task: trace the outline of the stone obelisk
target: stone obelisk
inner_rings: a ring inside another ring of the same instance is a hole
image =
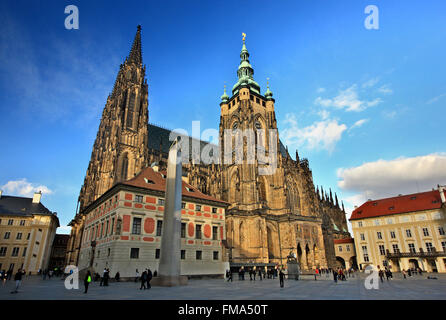
[[[181,276],[181,262],[180,258],[181,242],[181,214],[182,192],[182,168],[181,153],[177,139],[172,144],[169,151],[168,160],[165,197],[165,205],[163,223],[163,231],[161,241],[160,259],[159,268],[159,277],[153,279],[153,284],[161,286],[172,286],[187,285],[188,276]]]

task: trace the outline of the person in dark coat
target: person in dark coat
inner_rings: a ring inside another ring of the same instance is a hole
[[[334,282],[337,283],[338,273],[337,274],[336,270],[333,269],[332,273],[333,273]]]
[[[148,269],[147,274],[147,288],[150,289],[151,287],[150,282],[152,278],[153,274],[152,276],[152,273],[150,269]]]
[[[14,278],[15,282],[16,280],[16,285],[15,290],[10,293],[18,293],[18,289],[21,283],[23,272],[20,268],[15,275]]]
[[[148,272],[144,271],[141,276],[141,285],[140,289],[141,291],[143,287],[145,291],[146,287],[147,277],[147,273]]]
[[[280,287],[283,288],[284,286],[284,274],[281,268],[279,274]]]
[[[84,283],[85,289],[84,293],[87,293],[88,291],[89,284],[90,284],[92,280],[91,273],[92,272],[88,271],[84,279]]]
[[[261,281],[262,279],[262,268],[259,267],[259,271],[258,274]]]
[[[115,276],[115,281],[118,282],[120,281],[120,275],[119,271],[118,271]]]

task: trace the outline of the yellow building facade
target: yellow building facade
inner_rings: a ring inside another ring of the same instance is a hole
[[[359,269],[363,269],[368,265],[384,267],[390,267],[392,271],[397,271],[419,268],[426,272],[446,272],[446,208],[445,191],[443,186],[428,192],[406,195],[401,195],[397,197],[377,200],[370,200],[354,210],[350,219],[354,235]]]
[[[33,198],[27,198],[2,195],[0,190],[0,270],[11,270],[14,274],[19,269],[25,270],[27,274],[35,274],[40,270],[48,268],[51,250],[57,227],[59,227],[59,221],[56,215],[40,203],[41,193],[36,193]]]

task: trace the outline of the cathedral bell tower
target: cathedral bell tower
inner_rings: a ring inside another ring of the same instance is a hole
[[[245,34],[243,34],[243,43],[240,55],[241,60],[237,72],[238,80],[232,89],[232,94],[230,98],[226,93],[226,88],[221,99],[220,144],[222,148],[222,162],[225,168],[222,173],[223,193],[222,199],[233,204],[232,208],[247,211],[263,209],[275,214],[282,214],[286,212],[286,202],[284,189],[283,170],[280,166],[281,162],[281,157],[274,106],[275,101],[272,97],[272,93],[268,87],[264,95],[261,94],[260,87],[253,77],[254,71],[249,60],[250,55],[245,45]],[[245,160],[249,155],[249,140],[245,133],[249,131],[254,133],[253,145],[261,147],[269,157],[273,151],[276,155],[276,163],[271,174],[265,175],[258,171],[265,166],[258,156],[257,149],[254,154],[255,162],[250,164]],[[229,130],[236,136],[236,131],[243,136],[243,146],[237,146],[235,136],[232,144],[233,154],[239,152],[235,148],[243,149],[243,162],[237,163],[235,159],[229,164],[225,163],[225,146],[228,142],[225,137]],[[275,138],[271,133],[271,129],[276,132]]]
[[[145,75],[146,68],[142,63],[141,36],[141,26],[138,27],[129,55],[120,66],[112,92],[108,97],[103,112],[98,132],[93,147],[91,158],[79,198],[79,207],[80,211],[99,197],[116,183],[132,178],[147,166],[148,156],[147,140],[148,136],[148,87]]]

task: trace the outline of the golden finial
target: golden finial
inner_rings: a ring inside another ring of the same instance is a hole
[[[266,80],[267,78],[267,88],[269,88],[269,79],[271,78],[267,77]]]
[[[242,39],[244,43],[245,41],[246,33],[242,33],[243,38]]]

